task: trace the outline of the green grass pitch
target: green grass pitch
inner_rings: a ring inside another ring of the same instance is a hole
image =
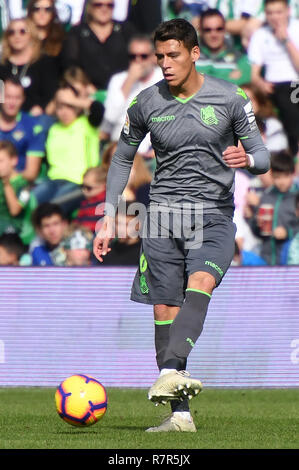
[[[169,406],[160,405],[156,407],[146,399],[146,390],[134,389],[108,389],[108,410],[102,420],[94,425],[86,428],[76,428],[65,423],[57,414],[54,403],[54,389],[36,388],[0,388],[0,449],[293,449],[298,449],[299,407],[299,389],[263,389],[229,390],[207,389],[191,401],[190,405],[198,431],[197,433],[144,433],[145,428],[159,424],[168,414]]]

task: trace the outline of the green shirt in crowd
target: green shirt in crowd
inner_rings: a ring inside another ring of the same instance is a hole
[[[21,234],[23,227],[24,220],[26,213],[26,208],[28,205],[30,198],[30,193],[28,189],[27,190],[28,182],[19,174],[10,179],[10,183],[13,188],[16,195],[20,204],[23,208],[19,215],[15,216],[11,215],[6,201],[3,184],[0,178],[0,235],[6,232],[15,232]]]
[[[204,45],[200,45],[201,54],[199,59],[196,63],[196,67],[197,71],[217,78],[226,80],[239,86],[251,82],[251,66],[246,55],[240,51],[232,47],[228,46],[218,53],[214,54]]]
[[[51,180],[60,179],[70,181],[76,184],[81,184],[83,179],[83,175],[88,168],[96,166],[100,164],[99,147],[99,133],[98,128],[92,126],[89,122],[87,116],[83,115],[67,126],[59,122],[56,123],[51,126],[46,143],[46,148],[47,160],[49,165],[48,176]]]

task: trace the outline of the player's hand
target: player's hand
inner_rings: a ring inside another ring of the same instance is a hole
[[[103,257],[112,250],[109,246],[109,243],[114,236],[115,228],[115,221],[113,217],[106,215],[102,225],[94,240],[93,245],[93,252],[96,258],[101,262],[103,262]]]
[[[223,157],[224,162],[225,161],[226,165],[230,167],[231,168],[245,168],[249,166],[250,164],[249,159],[243,147],[230,146],[222,153]]]

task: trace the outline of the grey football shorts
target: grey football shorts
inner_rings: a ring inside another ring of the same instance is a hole
[[[192,274],[199,271],[207,272],[214,276],[217,287],[230,265],[234,255],[236,227],[231,218],[224,215],[207,214],[202,217],[201,239],[199,243],[192,243],[188,234],[177,238],[172,235],[163,237],[142,237],[139,266],[132,285],[131,300],[142,303],[154,305],[161,304],[181,306],[184,300],[188,277]]]

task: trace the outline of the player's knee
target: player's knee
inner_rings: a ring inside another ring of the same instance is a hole
[[[158,304],[154,305],[154,315],[155,321],[165,321],[174,319],[178,312],[180,307],[166,305],[164,304]]]
[[[194,273],[190,275],[188,282],[188,288],[194,289],[201,290],[210,294],[211,294],[214,289],[216,285],[216,281],[213,275],[209,274],[211,273],[203,272],[199,271]]]

